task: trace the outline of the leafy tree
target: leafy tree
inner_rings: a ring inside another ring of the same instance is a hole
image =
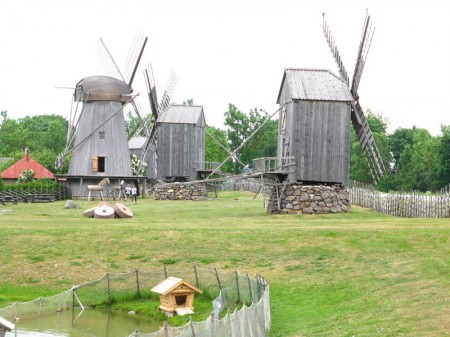
[[[45,149],[49,149],[57,153],[62,152],[65,147],[68,123],[63,117],[55,115],[43,115],[39,116],[27,117],[16,120],[4,118],[0,126],[0,142],[2,146],[0,150],[0,155],[5,156],[9,156],[17,151],[21,151],[28,146],[33,153]]]
[[[439,169],[439,186],[444,187],[450,183],[450,125],[444,126],[443,124],[441,127],[442,137],[440,138],[439,151],[440,162]]]
[[[184,103],[181,104],[186,105],[193,105],[194,103],[194,102],[193,98],[189,98],[191,99],[188,99],[182,102]]]
[[[242,163],[251,165],[254,158],[262,156],[271,156],[276,153],[277,135],[277,121],[269,122],[255,134],[253,133],[268,119],[268,113],[264,110],[255,108],[251,110],[248,115],[243,113],[233,104],[229,104],[229,108],[225,115],[225,125],[228,126],[227,135],[231,151],[234,151],[251,136],[252,138],[248,143],[243,146],[240,150],[236,152],[236,156]],[[238,174],[241,170],[241,166],[238,162],[234,162],[233,172]]]
[[[388,136],[389,143],[389,147],[393,157],[393,171],[397,173],[400,157],[404,150],[406,145],[413,146],[413,135],[415,127],[413,129],[401,128],[397,128],[393,133]]]
[[[228,159],[229,153],[224,149],[228,149],[227,135],[226,131],[212,126],[207,126],[206,129],[207,132],[205,136],[205,160],[208,161],[222,163],[227,157]],[[231,159],[222,166],[220,170],[223,172],[231,173],[233,165]],[[218,145],[219,142],[222,146]],[[215,140],[212,138],[214,136]]]

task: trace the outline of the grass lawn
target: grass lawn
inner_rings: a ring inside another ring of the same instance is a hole
[[[99,277],[108,271],[151,270],[169,262],[178,266],[197,266],[262,275],[271,282],[272,336],[450,336],[450,219],[408,219],[391,217],[354,206],[352,213],[333,215],[267,215],[262,207],[262,200],[252,200],[253,194],[241,192],[221,192],[218,200],[193,202],[189,201],[155,201],[150,198],[139,199],[137,204],[129,204],[135,215],[130,219],[100,220],[81,217],[82,211],[95,206],[97,202],[78,201],[80,209],[64,210],[65,202],[0,206],[0,307],[15,301],[24,301],[57,293],[70,287]]]

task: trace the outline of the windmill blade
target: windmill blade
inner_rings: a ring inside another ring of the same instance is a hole
[[[367,119],[358,101],[352,103],[351,119],[362,150],[369,166],[370,172],[376,185],[386,171],[386,168],[384,164],[381,156],[379,152]]]
[[[140,54],[141,55],[147,41],[147,37],[140,31],[138,31],[132,43],[126,58],[123,69],[124,69],[124,76],[127,81],[125,82],[129,83],[132,76],[132,74],[137,63],[139,63],[138,59]]]
[[[325,18],[325,13],[323,13],[323,32],[337,65],[338,66],[341,77],[348,85],[349,83],[349,78],[346,70],[344,66],[336,44],[332,35],[329,27],[327,22]]]
[[[134,67],[132,67],[132,71],[128,81],[128,85],[131,87],[136,73],[138,67],[144,50],[148,39],[146,36],[141,44],[141,48],[138,49],[138,54],[137,54],[132,58],[134,65]]]
[[[101,58],[103,54],[104,59],[101,61],[109,60],[109,65],[106,61],[106,65],[104,62],[104,65],[107,71],[113,69],[116,75],[112,77],[120,77],[118,78],[125,82],[124,76],[123,75],[117,64],[111,54],[109,50],[101,37],[99,39],[102,47],[104,47],[100,49],[100,54]],[[102,54],[101,50],[102,51],[104,52]]]
[[[177,79],[173,71],[172,71],[170,75],[169,79],[160,104],[160,109],[161,113],[163,111],[169,106],[171,97],[174,91]]]
[[[357,92],[361,78],[371,44],[373,37],[375,29],[371,21],[370,22],[370,17],[367,12],[364,22],[363,29],[361,37],[354,71],[353,76],[351,88],[351,92],[353,96],[357,101],[358,98],[358,94]]]
[[[158,102],[156,87],[156,86],[153,73],[152,65],[150,64],[148,68],[144,71],[145,80],[147,88],[147,91],[149,99],[151,110],[154,120],[156,121],[159,115],[160,109]]]

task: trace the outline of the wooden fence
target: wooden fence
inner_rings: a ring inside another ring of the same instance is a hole
[[[373,209],[375,211],[394,216],[417,218],[446,218],[450,217],[450,193],[440,193],[433,195],[417,192],[406,192],[384,193],[375,190],[373,186],[352,181],[349,187],[349,191],[351,204]]]

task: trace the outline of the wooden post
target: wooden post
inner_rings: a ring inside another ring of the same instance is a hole
[[[192,337],[196,337],[196,335],[192,319],[191,315],[189,319],[189,323],[191,330],[191,335]]]
[[[219,276],[216,268],[214,268],[218,284],[219,288],[219,292],[222,288]]]
[[[109,274],[107,271],[106,277],[107,281],[108,299],[108,305],[112,304],[111,303],[111,299],[110,284]]]
[[[211,319],[211,330],[210,335],[211,337],[215,337],[216,333],[215,335],[215,327],[214,316],[214,312],[212,312],[210,317]]]
[[[240,301],[240,296],[239,281],[239,276],[237,271],[235,271],[236,279],[236,285],[238,300],[238,304]]]
[[[194,264],[194,271],[196,283],[196,287],[199,288],[199,282],[198,277],[197,268]]]
[[[137,292],[139,298],[141,297],[140,292],[139,277],[139,273],[137,268],[135,271],[136,276],[136,280]]]
[[[166,265],[164,265],[164,273],[166,280],[168,277],[168,275]]]
[[[253,296],[252,292],[251,281],[248,273],[247,272],[247,277],[249,288],[251,302],[253,302]]]
[[[164,325],[164,335],[165,337],[169,337],[168,326],[168,324],[165,320]]]

